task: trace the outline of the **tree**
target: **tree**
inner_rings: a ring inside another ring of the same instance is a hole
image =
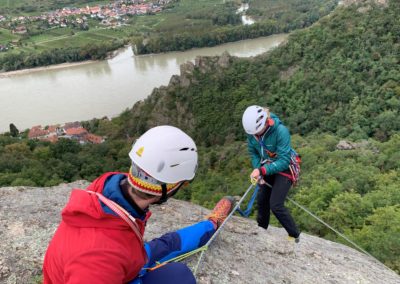
[[[367,218],[365,226],[361,229],[355,231],[353,238],[365,248],[370,253],[398,272],[400,271],[400,261],[399,257],[400,251],[400,207],[398,206],[391,206],[377,209],[374,214]]]
[[[16,126],[15,126],[12,122],[9,126],[11,136],[13,137],[17,137],[19,135],[19,131]]]

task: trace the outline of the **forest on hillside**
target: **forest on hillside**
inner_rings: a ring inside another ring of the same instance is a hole
[[[249,184],[250,162],[241,123],[241,115],[247,106],[253,104],[268,105],[291,130],[293,147],[302,155],[302,171],[300,184],[291,190],[290,196],[350,238],[395,271],[400,272],[400,174],[400,36],[400,5],[399,1],[389,1],[388,6],[375,6],[369,2],[364,5],[339,8],[332,14],[307,29],[293,33],[286,44],[267,54],[251,59],[230,58],[228,67],[209,66],[209,73],[197,66],[191,75],[191,85],[187,87],[173,85],[155,90],[151,96],[113,120],[101,119],[85,122],[85,126],[92,132],[109,137],[105,143],[97,145],[81,145],[71,140],[62,140],[55,144],[26,139],[26,132],[17,137],[10,135],[0,135],[0,186],[17,185],[48,186],[83,178],[91,180],[105,171],[127,171],[129,167],[128,151],[135,138],[152,126],[167,123],[180,127],[191,135],[199,146],[199,171],[190,187],[176,196],[211,208],[223,194],[242,195]],[[300,210],[290,204],[294,217],[303,231],[336,241],[346,242]],[[337,146],[342,139],[355,142],[357,146],[349,150],[340,150]]]
[[[310,26],[320,18],[330,13],[337,6],[338,0],[309,0],[305,1],[289,0],[284,1],[266,0],[247,0],[249,1],[227,1],[222,5],[206,5],[200,1],[195,7],[189,6],[187,10],[183,9],[177,10],[176,16],[176,21],[170,23],[157,26],[154,30],[146,35],[135,38],[133,41],[135,48],[137,54],[143,54],[173,51],[181,51],[196,47],[213,46],[224,43],[281,33],[286,33],[298,29]],[[242,25],[241,14],[237,13],[238,5],[243,2],[249,3],[249,15],[254,16],[255,23],[251,25]],[[177,2],[176,6],[180,5],[184,8],[185,4]],[[195,20],[194,24],[191,22]]]

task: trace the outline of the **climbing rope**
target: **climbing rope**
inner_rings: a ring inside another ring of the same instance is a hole
[[[330,225],[314,214],[309,210],[292,199],[288,197],[287,198],[288,200],[311,216],[324,225],[328,228],[347,241],[360,251],[362,252],[373,259],[374,261],[395,273],[392,269],[387,266],[372,255],[358,245],[343,234],[341,233]],[[268,183],[265,184],[269,187],[272,188],[272,187],[273,186]]]
[[[208,247],[217,236],[222,230],[225,225],[243,201],[249,192],[250,192],[254,185],[252,184],[251,184],[246,191],[239,201],[237,202],[235,206],[227,217],[221,225],[216,231],[206,244],[204,246],[208,248]],[[202,261],[206,249],[204,250],[202,250],[197,263],[194,269],[194,275],[195,277]]]
[[[205,253],[213,241],[218,235],[222,230],[225,225],[232,216],[237,211],[243,216],[247,217],[250,213],[259,188],[256,183],[252,183],[241,198],[236,204],[234,208],[221,225],[216,231],[206,244],[201,247],[194,250],[178,256],[162,263],[158,263],[153,269],[155,269],[164,265],[167,263],[175,261],[180,261],[199,252],[201,252],[196,265],[193,269],[193,273],[196,278],[196,276],[203,259]],[[341,233],[330,225],[314,214],[309,210],[292,199],[287,197],[288,200],[311,216],[334,232],[341,237],[347,241],[360,251],[370,257],[379,264],[392,271],[395,272],[351,240],[348,237]],[[250,200],[246,210],[242,211],[240,208],[240,205],[244,200],[253,187],[256,186],[253,194]],[[266,183],[268,187],[272,188],[272,184]]]
[[[333,231],[341,237],[350,243],[362,252],[371,257],[374,258],[373,256],[366,251],[351,240],[346,236],[334,228],[317,216],[310,211],[308,209],[296,202],[292,199],[288,197],[286,198],[295,205],[297,206],[324,225]]]
[[[161,267],[171,262],[178,262],[199,252],[201,252],[201,253],[198,260],[196,265],[193,269],[193,273],[195,277],[199,268],[203,258],[204,253],[205,253],[212,242],[222,230],[226,223],[233,215],[245,198],[252,188],[253,188],[254,184],[251,184],[246,191],[239,201],[237,202],[235,206],[227,217],[224,221],[218,228],[213,235],[208,241],[206,244],[196,249],[183,254],[176,257],[168,260],[161,263],[160,262],[156,262],[156,266],[146,269],[150,271],[151,271]]]
[[[251,213],[252,208],[258,193],[259,187],[260,186],[256,186],[254,191],[249,201],[246,209],[242,211],[239,205],[238,208],[235,210],[243,217],[249,217],[249,216]]]
[[[196,249],[180,255],[174,258],[172,258],[161,263],[156,261],[156,265],[154,267],[148,268],[146,269],[149,271],[151,271],[161,267],[168,263],[173,262],[178,262],[197,253],[202,251],[206,251],[208,248],[208,246],[207,245],[203,245],[203,246]]]

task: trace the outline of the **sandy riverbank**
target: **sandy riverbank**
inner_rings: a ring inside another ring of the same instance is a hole
[[[6,72],[4,72],[0,73],[0,79],[3,78],[7,78],[20,75],[28,74],[36,72],[44,71],[49,70],[53,70],[66,68],[83,65],[90,64],[97,62],[98,61],[93,60],[89,60],[87,61],[75,62],[71,62],[40,67],[25,69]]]
[[[66,68],[83,65],[90,64],[97,62],[99,62],[95,60],[85,60],[87,61],[71,62],[38,67],[12,71],[4,72],[0,72],[0,79],[3,78],[7,78],[20,75],[28,74],[36,72],[44,71],[49,70],[54,70]],[[111,59],[115,57],[127,48],[131,47],[128,45],[123,47],[122,47],[108,53],[108,56],[104,59],[102,60],[107,60]]]

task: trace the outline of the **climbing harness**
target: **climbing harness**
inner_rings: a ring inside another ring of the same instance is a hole
[[[300,177],[300,170],[301,156],[293,149],[291,149],[290,156],[290,161],[289,168],[290,174],[287,174],[283,172],[281,172],[278,174],[288,177],[292,182],[293,186],[295,186],[297,183]]]
[[[300,176],[300,172],[301,156],[292,148],[290,148],[290,162],[288,168],[291,174],[283,172],[279,172],[277,173],[288,178],[292,181],[292,185],[295,186],[299,180]],[[262,165],[271,163],[274,161],[270,158],[275,158],[277,154],[270,151],[267,148],[261,137],[258,141],[261,147],[261,150],[263,150],[267,153],[268,157],[261,162]]]

